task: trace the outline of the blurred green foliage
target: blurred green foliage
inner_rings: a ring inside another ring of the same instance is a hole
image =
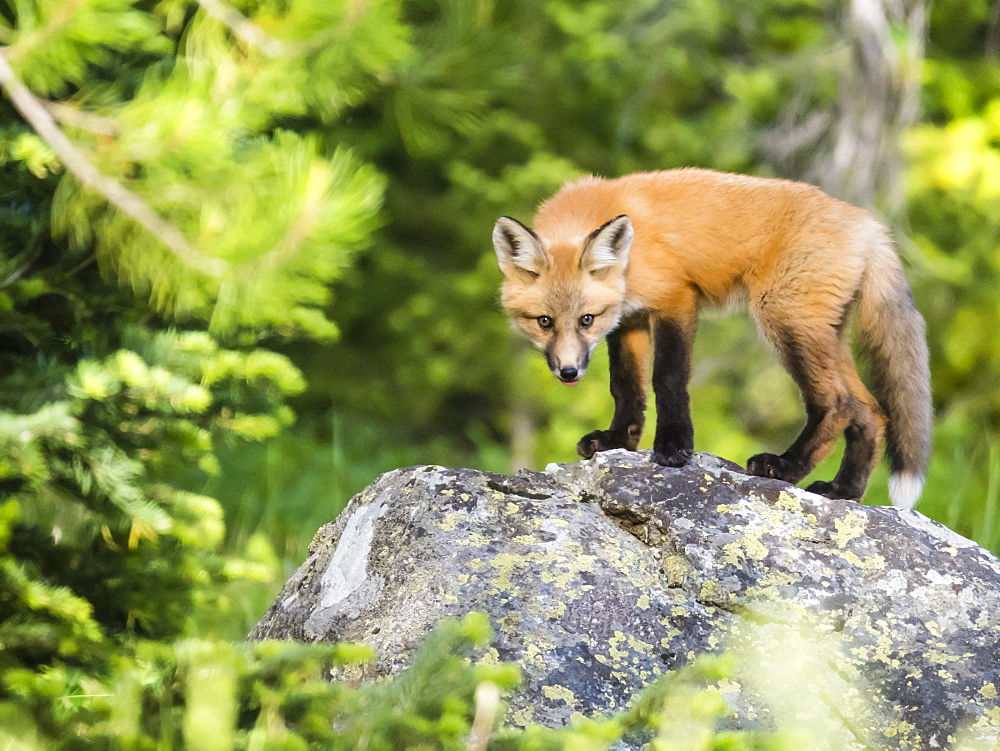
[[[14,741],[20,727],[40,745],[92,732],[141,748],[203,735],[209,747],[318,744],[330,727],[316,728],[315,708],[349,695],[319,679],[336,652],[272,646],[235,649],[217,640],[241,637],[302,557],[311,535],[379,472],[410,464],[438,463],[496,470],[573,460],[577,438],[610,419],[606,353],[599,349],[589,378],[575,390],[562,389],[538,357],[510,332],[497,303],[499,278],[488,236],[498,214],[529,220],[536,205],[571,177],[691,165],[794,178],[794,159],[774,165],[763,145],[791,99],[804,113],[824,113],[842,95],[844,4],[829,0],[577,2],[573,0],[232,0],[0,0],[0,53],[85,159],[183,238],[169,247],[63,165],[54,148],[4,99],[0,106],[0,726]],[[1000,356],[992,338],[1000,323],[1000,37],[990,0],[938,0],[930,7],[920,122],[904,136],[906,206],[894,220],[919,307],[927,317],[938,425],[923,512],[990,547],[1000,550]],[[803,420],[797,392],[744,317],[707,316],[700,329],[692,387],[698,447],[737,460],[790,442]],[[618,719],[556,734],[532,728],[510,742],[519,747],[580,746],[626,731]],[[470,722],[472,675],[467,672],[458,715]],[[885,500],[884,467],[870,485],[868,503]],[[428,729],[445,746],[466,730]],[[211,731],[204,718],[228,718]]]
[[[12,749],[86,748],[321,749],[483,749],[538,751],[565,749],[599,751],[620,740],[648,741],[654,751],[790,751],[801,746],[801,737],[792,733],[715,732],[715,722],[729,712],[717,685],[731,675],[732,660],[706,656],[648,686],[630,708],[601,719],[579,718],[565,728],[501,728],[505,694],[521,682],[517,666],[474,661],[491,640],[490,624],[481,613],[470,613],[461,620],[445,619],[426,638],[407,669],[390,682],[357,683],[342,679],[374,656],[367,647],[271,641],[236,645],[193,639],[173,645],[145,640],[129,658],[119,657],[111,684],[63,670],[20,676],[19,689],[26,694],[56,698],[63,709],[44,726],[20,706],[0,701],[0,742]]]
[[[764,145],[789,102],[822,120],[842,95],[839,83],[850,58],[841,3],[788,0],[736,5],[708,0],[681,2],[574,3],[407,3],[408,20],[419,54],[346,121],[341,137],[388,177],[383,227],[340,282],[336,317],[344,335],[330,347],[303,346],[293,351],[312,385],[298,410],[313,418],[300,424],[320,446],[334,438],[329,426],[339,419],[355,427],[336,436],[341,455],[356,457],[338,476],[346,476],[367,459],[371,469],[348,488],[356,492],[370,476],[405,463],[439,462],[508,470],[512,460],[538,469],[550,461],[572,461],[578,436],[611,419],[604,355],[599,352],[588,378],[576,390],[563,389],[497,314],[498,275],[486,235],[496,216],[506,213],[528,221],[538,203],[571,177],[690,165],[795,178],[769,162]],[[998,543],[988,511],[1000,406],[1000,366],[992,337],[997,317],[997,177],[1000,63],[987,53],[997,36],[989,1],[934,3],[923,70],[922,119],[904,140],[906,209],[893,220],[919,306],[928,320],[936,410],[940,418],[923,511],[989,546]],[[704,315],[697,344],[692,389],[697,447],[740,461],[760,450],[779,450],[792,441],[804,419],[797,390],[743,315]],[[874,477],[866,501],[887,502],[885,466]],[[367,450],[372,432],[392,437],[389,455]],[[418,105],[429,113],[449,113],[444,122],[431,116],[413,136]],[[817,469],[816,476],[833,475],[838,455]],[[466,102],[463,117],[453,115],[458,100]]]

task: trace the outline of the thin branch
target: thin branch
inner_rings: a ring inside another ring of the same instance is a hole
[[[26,261],[18,268],[8,275],[0,284],[0,289],[6,288],[17,281],[31,267],[41,254],[42,250],[41,244],[36,241],[34,248],[31,251]]]
[[[86,258],[69,271],[65,273],[64,277],[71,277],[96,261],[96,253],[90,253]]]
[[[209,16],[227,26],[237,38],[252,46],[259,48],[267,55],[271,57],[276,57],[284,54],[284,45],[281,41],[270,36],[257,25],[250,21],[236,9],[221,0],[197,0],[198,4],[202,7]]]
[[[500,704],[500,689],[490,681],[484,681],[478,684],[475,693],[475,712],[472,726],[466,742],[466,751],[483,751],[487,748],[491,732]]]
[[[114,118],[93,114],[62,103],[39,100],[43,106],[56,120],[76,128],[101,135],[114,135],[119,131],[117,122]]]
[[[140,224],[161,242],[183,263],[214,276],[221,276],[226,266],[224,261],[206,256],[190,245],[181,231],[162,217],[138,196],[91,164],[62,132],[47,109],[17,77],[2,50],[0,50],[0,84],[13,105],[82,185],[100,194],[111,204]]]

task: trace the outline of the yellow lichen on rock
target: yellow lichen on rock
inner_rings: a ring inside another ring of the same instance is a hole
[[[879,554],[872,555],[862,558],[853,551],[848,550],[846,551],[841,551],[841,557],[846,561],[857,568],[861,569],[884,570],[887,566],[885,558]]]
[[[664,569],[667,579],[667,587],[679,587],[683,586],[686,576],[689,572],[693,570],[691,564],[684,556],[678,555],[668,555],[663,563]]]
[[[575,695],[571,690],[563,686],[557,685],[541,686],[542,695],[551,700],[561,700],[571,707],[575,707],[577,702]]]
[[[747,531],[740,539],[722,546],[722,563],[741,567],[746,559],[758,561],[764,560],[768,554],[768,549],[761,540],[763,530],[756,529]]]
[[[831,541],[838,547],[842,548],[850,541],[863,536],[865,531],[866,523],[865,517],[859,513],[849,513],[844,516],[834,520],[836,531],[831,536]]]
[[[889,724],[883,732],[884,735],[889,738],[895,738],[899,736],[908,737],[912,735],[915,729],[914,724],[901,720],[895,720]]]

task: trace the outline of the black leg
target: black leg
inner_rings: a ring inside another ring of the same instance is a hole
[[[865,490],[871,473],[878,459],[879,451],[882,446],[885,428],[885,416],[865,389],[854,372],[850,376],[859,397],[852,402],[853,417],[845,432],[846,445],[842,462],[834,479],[829,482],[820,481],[814,482],[807,487],[809,491],[832,498],[855,500],[860,500]]]
[[[657,420],[653,458],[659,464],[676,467],[685,464],[693,453],[693,427],[690,415],[690,402],[687,388],[691,369],[691,350],[693,331],[678,321],[670,319],[657,319],[653,325],[654,354],[653,367],[653,386],[656,400]]]
[[[845,432],[847,446],[839,471],[832,481],[814,481],[806,489],[810,492],[832,498],[851,500],[859,500],[863,494],[866,487],[872,457],[876,448],[875,443],[862,433],[856,425],[850,425]]]
[[[747,462],[748,473],[782,480],[795,484],[808,475],[820,460],[830,453],[835,442],[851,421],[853,397],[848,393],[842,377],[840,358],[841,345],[835,329],[821,328],[817,331],[795,331],[785,325],[765,328],[784,366],[800,388],[806,408],[807,420],[802,432],[782,455],[764,453],[753,456]]]
[[[644,426],[646,399],[645,389],[646,359],[649,339],[648,324],[644,321],[639,325],[618,329],[610,333],[607,338],[609,352],[611,392],[615,402],[615,412],[609,429],[592,431],[580,440],[577,447],[578,453],[585,458],[591,458],[595,452],[617,448],[636,449]]]

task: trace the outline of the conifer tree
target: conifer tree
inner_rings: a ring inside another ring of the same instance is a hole
[[[223,550],[224,520],[217,500],[192,491],[185,479],[194,471],[216,473],[219,442],[272,438],[293,419],[285,400],[305,388],[301,374],[287,357],[260,346],[283,337],[332,338],[337,330],[326,314],[330,285],[374,227],[383,186],[375,171],[322,133],[346,104],[359,101],[407,48],[395,3],[381,3],[360,9],[345,2],[243,3],[239,9],[217,0],[141,3],[128,0],[23,0],[0,4],[0,134],[0,644],[0,708],[49,734],[77,714],[74,696],[103,681],[147,643],[229,631],[211,622],[227,612],[227,582],[263,575],[258,565]]]

